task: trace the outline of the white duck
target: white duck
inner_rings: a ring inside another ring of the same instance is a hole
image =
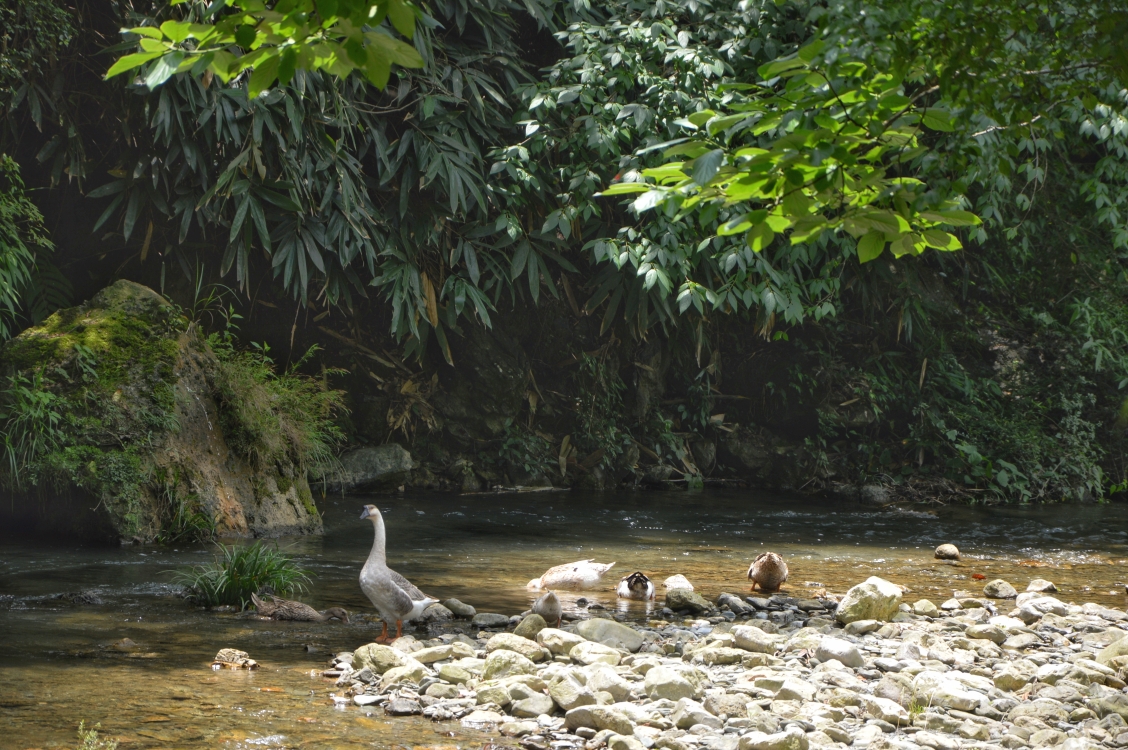
[[[541,616],[547,623],[551,624],[555,623],[555,627],[559,627],[561,623],[563,611],[561,602],[554,592],[548,591],[535,601],[532,607],[532,612]]]
[[[622,578],[618,584],[616,591],[618,597],[624,599],[647,601],[655,599],[655,587],[650,578],[641,572],[636,572]]]
[[[538,578],[530,580],[526,589],[533,590],[540,590],[552,588],[576,590],[590,589],[598,586],[603,575],[617,563],[605,564],[594,563],[593,558],[556,566],[551,568]]]
[[[383,631],[377,641],[387,640],[389,622],[395,622],[397,639],[402,635],[402,623],[418,618],[426,608],[439,600],[424,594],[400,574],[387,567],[385,550],[386,534],[382,515],[377,507],[370,504],[365,506],[360,519],[370,519],[374,527],[374,542],[369,556],[359,576],[360,586],[383,620]]]

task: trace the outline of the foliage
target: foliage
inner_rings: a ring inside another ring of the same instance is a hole
[[[625,385],[617,373],[610,368],[605,360],[586,354],[581,359],[576,376],[577,407],[576,432],[573,441],[578,453],[578,459],[587,462],[592,461],[601,466],[611,466],[631,442],[631,433],[623,427],[627,422],[624,412],[622,397]]]
[[[52,247],[43,225],[43,218],[36,206],[27,198],[16,162],[6,154],[0,153],[0,343],[11,335],[11,324],[26,302],[23,298],[35,289],[37,255],[49,251]]]
[[[224,83],[252,68],[248,86],[252,100],[277,82],[283,86],[289,84],[297,70],[326,71],[343,78],[358,69],[378,89],[386,87],[393,64],[413,68],[424,67],[419,52],[390,33],[392,28],[409,39],[413,37],[418,9],[404,0],[282,0],[269,6],[261,0],[220,0],[183,20],[169,19],[157,26],[140,26],[127,30],[127,38],[141,49],[116,61],[106,74],[107,79],[144,66],[143,84],[153,90],[178,72],[219,77]],[[184,4],[187,0],[173,0],[172,5]]]
[[[343,434],[333,419],[343,409],[343,393],[327,387],[327,378],[338,371],[326,371],[322,380],[302,374],[298,369],[319,351],[316,346],[282,372],[278,372],[265,343],[244,351],[235,349],[230,335],[213,335],[208,339],[219,360],[216,396],[221,405],[220,416],[225,438],[233,449],[242,455],[258,470],[280,467],[286,472],[322,474],[335,463],[335,448],[343,441]]]
[[[64,439],[60,401],[60,397],[48,388],[42,369],[36,369],[28,375],[21,373],[9,376],[7,387],[0,391],[0,432],[3,436],[3,467],[0,474],[6,484],[16,487],[21,485],[23,476],[40,458],[58,448]]]
[[[116,750],[118,746],[117,741],[113,740],[99,738],[98,731],[101,727],[101,723],[95,724],[91,729],[86,729],[84,719],[80,723],[77,734],[81,744],[77,750]]]
[[[274,548],[268,547],[260,540],[249,545],[237,546],[218,545],[219,553],[213,563],[196,566],[189,570],[175,573],[176,582],[187,587],[195,600],[206,606],[236,605],[243,609],[249,604],[252,593],[261,593],[265,588],[282,597],[303,592],[310,579],[307,571],[301,567],[289,556]]]

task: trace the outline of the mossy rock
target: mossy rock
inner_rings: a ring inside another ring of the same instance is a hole
[[[8,342],[0,352],[0,373],[19,379],[29,393],[40,394],[54,417],[35,426],[49,440],[20,467],[19,475],[4,478],[30,508],[38,502],[27,490],[61,489],[82,504],[99,507],[120,539],[144,541],[173,537],[186,531],[254,536],[317,532],[322,526],[304,477],[295,480],[293,466],[256,467],[228,447],[220,426],[225,423],[215,392],[224,384],[222,367],[207,343],[174,306],[152,289],[121,279],[81,306],[62,310]]]

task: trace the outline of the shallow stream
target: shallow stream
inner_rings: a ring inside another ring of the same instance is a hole
[[[722,591],[747,592],[746,568],[756,553],[769,548],[786,556],[792,574],[784,592],[803,597],[821,589],[837,594],[873,574],[909,587],[907,602],[926,597],[939,604],[958,590],[978,594],[985,580],[1002,577],[1021,590],[1035,576],[1055,581],[1062,599],[1125,608],[1128,577],[1128,506],[1062,506],[999,509],[941,508],[934,512],[889,511],[774,497],[745,491],[706,491],[694,493],[579,494],[550,492],[516,495],[331,497],[324,500],[325,536],[281,541],[313,574],[316,583],[300,598],[320,609],[336,605],[361,614],[372,611],[355,580],[371,544],[372,524],[357,517],[364,502],[378,503],[388,524],[388,563],[434,597],[455,597],[482,610],[515,615],[533,600],[524,584],[553,565],[585,558],[618,562],[600,591],[583,594],[632,619],[645,619],[645,603],[618,604],[611,590],[619,577],[640,569],[658,582],[675,573],[685,574],[708,599]],[[371,709],[335,708],[328,696],[330,682],[315,675],[332,653],[371,641],[379,626],[355,618],[353,624],[272,622],[196,609],[177,596],[169,571],[211,560],[214,548],[205,544],[164,547],[89,547],[0,538],[0,748],[74,748],[77,723],[97,724],[123,748],[330,748],[377,747],[478,748],[491,740],[484,734],[420,719],[387,719]],[[222,646],[245,650],[262,665],[256,672],[212,671],[209,661]],[[964,554],[960,564],[934,561],[931,550],[942,542],[954,542]],[[92,591],[103,603],[82,606],[57,595]],[[137,646],[120,651],[113,645],[127,637]]]

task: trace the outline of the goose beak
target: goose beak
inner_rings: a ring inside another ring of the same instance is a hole
[[[364,507],[360,516],[360,520],[367,519],[370,515],[369,511],[367,507]]]

